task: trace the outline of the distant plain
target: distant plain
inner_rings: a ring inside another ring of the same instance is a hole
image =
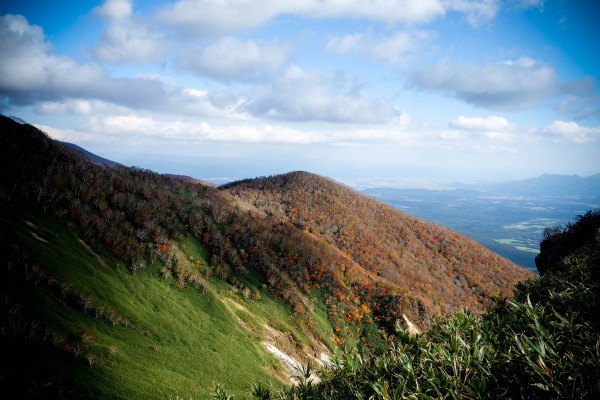
[[[564,224],[591,209],[600,208],[600,197],[591,195],[527,196],[509,195],[501,196],[474,189],[453,189],[447,190],[370,187],[360,191],[425,220],[441,224],[456,230],[472,238],[506,258],[537,273],[534,260],[539,251],[539,246],[544,228]]]

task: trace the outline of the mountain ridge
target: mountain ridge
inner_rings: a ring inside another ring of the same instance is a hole
[[[456,189],[477,190],[490,194],[499,195],[522,196],[591,196],[596,197],[600,192],[600,172],[589,176],[550,174],[543,174],[539,176],[522,180],[493,183],[476,183],[468,184],[457,182],[447,185]]]
[[[3,288],[7,300],[1,307],[3,322],[16,328],[1,336],[4,350],[22,349],[23,353],[10,358],[19,368],[1,367],[9,377],[21,370],[25,388],[35,384],[38,391],[66,388],[114,398],[165,398],[170,387],[155,388],[143,383],[149,375],[148,360],[173,380],[194,388],[191,393],[209,399],[206,387],[197,388],[186,371],[191,370],[205,382],[217,373],[240,390],[251,379],[267,382],[266,376],[281,377],[281,368],[260,344],[267,338],[265,324],[287,334],[289,348],[330,349],[369,341],[378,328],[392,332],[404,315],[424,329],[432,317],[467,304],[480,309],[492,295],[510,295],[509,284],[532,275],[524,270],[447,229],[428,224],[326,178],[307,173],[295,173],[219,188],[138,168],[99,166],[33,127],[0,116],[2,157],[0,161],[0,200],[2,204]],[[383,249],[374,246],[373,230],[378,231],[389,248],[386,269],[373,264]],[[244,378],[228,362],[250,352],[248,366],[254,370]],[[116,374],[126,376],[109,389],[101,385]],[[233,304],[230,300],[245,306],[250,312],[234,307],[225,312],[221,304]],[[24,373],[37,358],[43,360],[34,374]],[[211,353],[219,368],[200,362]],[[54,382],[50,389],[43,389],[44,381]],[[192,351],[191,361],[180,358]],[[140,393],[130,392],[133,381]],[[252,187],[259,181],[263,189]],[[35,337],[35,347],[27,344]],[[181,315],[171,315],[171,308]]]
[[[418,290],[432,295],[426,301],[428,311],[436,307],[440,310],[441,305],[434,305],[435,301],[448,302],[449,309],[456,308],[449,289],[437,286],[436,281],[456,280],[455,284],[467,284],[482,290],[487,280],[462,282],[464,273],[459,273],[460,267],[443,253],[455,254],[462,250],[465,255],[475,247],[484,258],[475,275],[484,277],[491,267],[485,267],[500,262],[501,258],[470,239],[447,228],[431,223],[426,223],[393,207],[331,180],[308,172],[298,171],[265,178],[248,179],[221,186],[222,189],[272,215],[279,217],[300,229],[311,233],[342,250],[361,266],[391,282],[410,282],[419,277],[414,285],[402,285],[404,292],[413,294]],[[503,266],[506,270],[519,269],[509,262]],[[500,290],[507,294],[508,287]],[[448,279],[454,272],[458,276]],[[470,301],[477,302],[474,295]],[[436,243],[425,243],[430,239]],[[493,280],[493,274],[486,279]]]
[[[97,155],[87,150],[82,147],[72,143],[66,142],[60,142],[69,148],[78,152],[84,155],[88,159],[93,162],[99,165],[103,165],[108,167],[115,168],[123,165],[119,163],[105,158]]]
[[[429,187],[424,188],[411,186],[403,189],[434,190],[472,190],[486,192],[493,194],[529,195],[540,196],[540,188],[551,188],[550,192],[541,190],[541,195],[573,195],[596,196],[600,191],[600,173],[584,176],[572,174],[545,173],[534,177],[516,180],[493,182],[480,182],[468,183],[457,181],[441,185],[442,189]],[[65,142],[60,142],[81,153],[93,162],[111,167],[123,166],[122,164],[98,155],[76,144]],[[226,188],[232,185],[252,180],[257,178],[245,178],[231,181],[220,185],[211,183],[197,177],[185,175],[165,173],[164,175],[174,178],[192,181]],[[280,175],[301,173],[312,174],[308,171],[291,171]],[[352,188],[355,186],[335,180],[336,183]],[[384,187],[396,188],[388,184]]]

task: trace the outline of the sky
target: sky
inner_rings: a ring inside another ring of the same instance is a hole
[[[546,173],[590,175],[600,172],[600,2],[592,0],[179,0],[72,0],[0,0],[0,113],[20,117],[59,140],[74,143],[104,157],[132,166],[218,181],[304,170],[343,180],[497,181],[529,178]]]

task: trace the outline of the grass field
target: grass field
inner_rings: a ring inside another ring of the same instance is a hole
[[[9,295],[22,307],[21,312],[34,320],[45,333],[30,355],[22,354],[12,361],[26,369],[28,362],[35,362],[46,371],[39,372],[48,386],[67,382],[88,397],[135,399],[208,398],[214,384],[219,381],[233,394],[247,393],[253,382],[277,386],[284,385],[268,372],[280,370],[279,362],[259,344],[265,337],[265,325],[289,334],[300,343],[308,344],[316,332],[324,338],[331,329],[322,310],[317,310],[317,317],[313,322],[295,319],[289,308],[274,300],[262,286],[258,275],[249,274],[246,284],[260,291],[260,300],[247,299],[228,283],[209,276],[210,286],[202,290],[189,286],[180,290],[173,278],[164,279],[159,272],[162,266],[159,261],[135,275],[99,244],[85,243],[78,230],[39,214],[26,214],[15,218],[12,223],[17,235],[30,253],[36,265],[43,266],[43,279],[38,272],[28,285],[14,285],[25,288]],[[196,239],[187,236],[179,246],[185,257],[206,266],[208,253]]]

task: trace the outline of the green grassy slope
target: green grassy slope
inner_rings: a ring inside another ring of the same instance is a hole
[[[231,286],[215,278],[207,289],[198,289],[192,286],[179,289],[174,278],[161,278],[159,262],[134,275],[119,261],[95,243],[98,253],[85,243],[78,230],[67,225],[67,221],[53,220],[43,214],[24,212],[6,221],[29,255],[27,271],[9,271],[4,278],[8,291],[4,294],[12,306],[18,308],[14,315],[5,316],[3,323],[8,329],[21,317],[34,321],[35,329],[30,322],[24,330],[32,331],[7,340],[4,347],[11,355],[2,366],[3,385],[24,386],[42,396],[69,390],[87,397],[141,399],[162,399],[180,397],[208,398],[214,382],[222,382],[235,393],[247,391],[253,382],[281,385],[268,371],[278,369],[278,362],[259,345],[264,336],[263,324],[267,323],[302,337],[289,309],[262,292],[260,300],[247,300],[231,291]],[[197,259],[206,255],[205,249],[193,238],[185,238],[180,249],[188,258]],[[228,307],[221,299],[230,297],[247,308],[245,319],[255,327],[249,330],[240,323],[234,307]],[[28,375],[27,371],[32,364],[45,367]],[[19,351],[18,347],[30,349],[29,354]]]
[[[271,233],[268,225],[210,186],[195,182],[183,182],[136,168],[105,168],[92,163],[31,126],[0,116],[0,355],[0,393],[15,393],[21,398],[209,398],[214,382],[224,383],[236,393],[246,392],[254,381],[277,387],[290,382],[279,360],[265,350],[265,341],[303,362],[332,346],[330,336],[333,329],[319,290],[302,295],[286,271],[276,268],[293,256],[277,246],[284,233]],[[298,311],[302,300],[311,314]],[[261,235],[269,236],[275,243],[265,244]],[[273,273],[269,282],[264,270],[267,266]],[[279,297],[270,286],[275,285],[280,290]],[[295,274],[296,265],[286,264]]]

